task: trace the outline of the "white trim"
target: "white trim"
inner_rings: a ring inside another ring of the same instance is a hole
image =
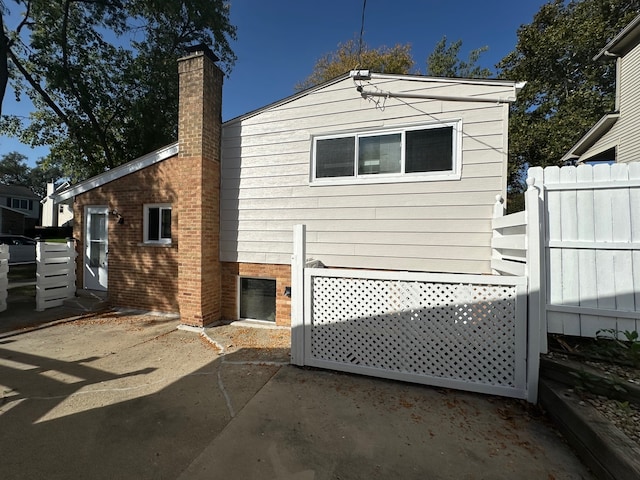
[[[463,134],[462,119],[453,119],[417,125],[416,124],[384,128],[355,130],[329,134],[315,135],[311,136],[311,157],[310,186],[332,185],[373,184],[388,183],[459,180],[461,176],[462,166],[462,140]],[[452,169],[442,171],[405,173],[406,137],[406,132],[411,131],[443,128],[451,127],[453,131],[452,136]],[[400,172],[384,174],[358,174],[358,138],[380,135],[391,135],[393,134],[401,134],[401,147]],[[353,137],[355,142],[354,163],[354,172],[353,176],[328,177],[316,178],[316,162],[317,140]]]
[[[179,148],[178,142],[169,145],[112,169],[106,172],[79,183],[72,187],[60,193],[50,196],[56,204],[73,197],[135,172],[159,162],[165,160],[178,154]]]
[[[523,88],[526,82],[517,82],[508,80],[494,79],[469,79],[438,77],[433,77],[417,75],[403,75],[387,74],[370,72],[371,79],[388,80],[398,80],[419,82],[426,83],[440,83],[491,86],[502,86],[514,89],[515,96]],[[227,125],[248,119],[261,113],[288,103],[313,93],[322,89],[350,78],[352,72],[348,72],[323,83],[315,86],[265,106],[226,121],[223,123],[223,127]],[[473,102],[475,97],[469,96],[468,101]]]
[[[612,180],[612,181],[581,183],[562,183],[544,184],[544,191],[555,191],[578,190],[607,189],[635,188],[640,187],[640,180]]]
[[[626,26],[597,54],[592,59],[597,62],[600,58],[605,58],[613,56],[620,56],[626,50],[633,46],[637,42],[637,38],[640,34],[640,16],[637,16]]]
[[[468,283],[490,285],[500,285],[523,286],[527,285],[527,277],[468,274],[456,274],[402,271],[362,270],[358,270],[335,268],[305,268],[305,275],[311,276],[322,277],[355,278],[379,280],[393,280],[416,281],[461,284]]]
[[[571,149],[559,160],[564,161],[577,158],[582,159],[583,155],[588,152],[591,147],[608,132],[618,120],[621,114],[617,113],[611,113],[605,115],[598,120],[585,135],[576,142]]]
[[[636,251],[640,250],[640,242],[606,242],[568,241],[564,240],[560,241],[554,240],[549,240],[547,244],[548,248],[577,249],[608,250],[632,250]]]
[[[626,318],[640,320],[640,311],[631,311],[595,308],[586,307],[575,305],[565,305],[547,304],[546,311],[564,313],[573,313],[582,315],[601,316],[620,318]]]

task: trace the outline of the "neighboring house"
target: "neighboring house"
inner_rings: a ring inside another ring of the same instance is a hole
[[[594,61],[606,61],[612,58],[616,58],[616,84],[615,111],[604,116],[562,157],[563,161],[571,160],[580,162],[591,161],[614,161],[623,163],[640,160],[640,91],[640,16],[638,16],[614,38],[594,57]]]
[[[20,235],[24,234],[25,228],[25,220],[26,214],[24,212],[0,205],[0,234],[9,234]]]
[[[510,81],[450,79],[360,72],[343,76],[221,124],[222,76],[210,51],[202,48],[179,61],[180,84],[179,141],[54,195],[55,202],[74,204],[74,236],[78,241],[78,288],[107,290],[113,306],[179,313],[184,324],[203,326],[219,319],[251,318],[289,325],[292,241],[294,224],[307,224],[307,253],[328,266],[440,272],[491,273],[491,218],[496,195],[506,196],[508,112],[521,85]]]
[[[2,233],[23,233],[25,229],[29,229],[33,228],[39,223],[40,213],[40,209],[39,205],[40,197],[31,191],[28,187],[16,185],[0,185],[0,205],[22,213],[24,216],[24,224],[20,232],[10,232],[3,230]]]
[[[54,201],[53,196],[69,188],[70,186],[69,182],[65,181],[56,188],[53,182],[47,183],[47,196],[41,200],[42,208],[42,220],[41,225],[44,227],[60,227],[72,225],[73,217],[73,209],[71,205],[65,204],[60,204],[56,205]]]

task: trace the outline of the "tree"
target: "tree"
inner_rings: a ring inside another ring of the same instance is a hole
[[[228,41],[236,38],[236,28],[229,23],[229,8],[224,0],[126,0],[16,0],[8,7],[9,0],[0,1],[0,21],[4,26],[4,40],[0,41],[0,96],[2,92],[3,71],[6,66],[17,95],[27,94],[37,108],[26,125],[14,116],[4,116],[0,129],[4,134],[16,134],[24,142],[33,146],[49,145],[51,153],[46,163],[59,166],[74,181],[104,171],[175,140],[177,128],[178,81],[176,59],[184,54],[186,46],[199,43],[210,44],[228,72],[236,60]],[[20,9],[24,9],[22,21],[12,29],[7,28],[6,19]]]
[[[494,74],[489,68],[478,66],[480,55],[488,50],[488,45],[471,51],[467,61],[463,61],[459,59],[459,55],[462,44],[462,39],[452,43],[447,47],[447,40],[445,35],[436,45],[434,49],[427,59],[427,75],[436,77],[463,78],[489,78]]]
[[[0,157],[0,183],[6,185],[19,185],[24,186],[28,185],[30,169],[26,163],[27,157],[17,152],[11,152]]]
[[[29,187],[34,193],[41,197],[46,196],[46,186],[48,182],[56,182],[64,177],[61,171],[57,166],[52,166],[42,159],[38,160],[34,168],[30,168],[26,163],[27,157],[20,153],[16,152],[11,152],[0,157],[0,184],[9,185],[17,185]]]
[[[36,166],[30,169],[28,182],[27,186],[36,194],[42,198],[46,197],[47,183],[52,182],[55,184],[66,177],[59,166],[50,164],[46,159],[40,159],[36,161]]]
[[[344,43],[339,43],[336,51],[324,55],[317,61],[311,74],[304,80],[295,86],[296,91],[300,91],[332,79],[354,69],[366,69],[381,73],[407,74],[411,72],[415,63],[412,57],[410,44],[402,45],[398,44],[390,48],[382,46],[373,50],[365,45],[360,46],[355,40],[350,40]]]
[[[557,0],[542,6],[530,24],[521,26],[518,32],[518,41],[514,51],[507,55],[498,65],[499,77],[528,82],[511,108],[509,140],[510,150],[509,183],[511,191],[521,191],[524,187],[523,182],[525,166],[559,165],[561,158],[603,114],[614,109],[615,77],[615,62],[596,62],[592,59],[606,44],[615,35],[638,14],[640,4],[639,0],[573,0],[569,2]]]

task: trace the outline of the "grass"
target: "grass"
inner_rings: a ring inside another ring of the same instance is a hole
[[[18,282],[35,280],[36,276],[36,266],[34,262],[30,264],[14,265],[9,266],[8,278],[9,282]]]

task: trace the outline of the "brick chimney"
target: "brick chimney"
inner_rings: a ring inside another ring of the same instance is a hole
[[[219,257],[220,175],[221,111],[223,72],[214,64],[218,60],[208,47],[201,45],[191,48],[189,54],[178,61],[179,81],[179,114],[178,131],[180,172],[177,184],[178,210],[178,299],[182,324],[201,327],[221,319],[221,270]]]

